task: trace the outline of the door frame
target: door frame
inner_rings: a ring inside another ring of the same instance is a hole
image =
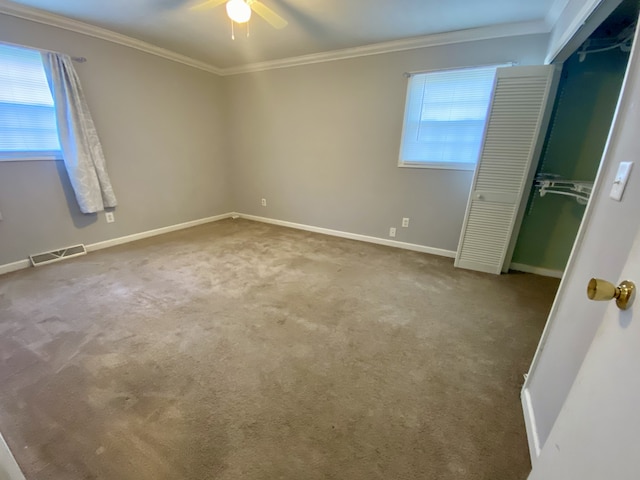
[[[609,185],[604,182],[617,160],[612,151],[612,147],[617,139],[617,129],[619,118],[626,109],[626,95],[630,66],[637,46],[640,30],[639,26],[635,38],[614,114],[600,164],[598,168],[591,195],[584,214],[556,295],[550,311],[549,316],[527,374],[521,392],[521,399],[531,460],[534,465],[543,447],[540,443],[534,411],[529,391],[530,384],[546,345],[555,325],[559,321],[558,314],[563,298],[569,287],[570,282],[578,265],[578,255],[587,233],[590,229],[595,209],[605,199],[601,197],[603,189]],[[573,32],[573,36],[567,39],[563,47],[556,51],[550,62],[565,61],[593,32],[621,2],[617,0],[603,0],[596,8],[588,13],[589,17],[585,19],[583,25]],[[576,19],[575,24],[579,23]]]
[[[2,435],[0,433],[0,478],[10,480],[26,480],[25,477],[12,454]]]

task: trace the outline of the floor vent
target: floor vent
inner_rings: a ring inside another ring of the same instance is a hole
[[[39,266],[86,254],[87,253],[85,245],[81,244],[68,247],[58,250],[40,253],[29,257],[33,266]]]

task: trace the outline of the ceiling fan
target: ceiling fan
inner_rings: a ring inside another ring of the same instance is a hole
[[[280,29],[284,28],[289,23],[259,0],[207,0],[191,8],[196,10],[214,8],[226,3],[226,9],[228,17],[234,22],[239,24],[248,22],[251,16],[252,11],[261,17],[275,28]]]

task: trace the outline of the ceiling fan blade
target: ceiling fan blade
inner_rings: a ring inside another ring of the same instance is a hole
[[[269,23],[276,29],[281,29],[288,25],[288,22],[283,18],[268,7],[258,0],[254,0],[247,2],[253,11],[260,16]]]
[[[197,4],[191,7],[190,6],[190,10],[198,10],[212,8],[216,7],[222,4],[227,2],[229,0],[207,0],[205,1]]]

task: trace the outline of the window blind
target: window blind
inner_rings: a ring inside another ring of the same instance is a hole
[[[412,75],[409,81],[400,158],[402,163],[425,164],[444,166],[472,167],[476,164],[482,142],[487,113],[493,88],[496,66],[442,71]]]
[[[32,158],[61,157],[58,137],[54,105],[43,67],[40,51],[5,45],[0,45],[0,160]]]

